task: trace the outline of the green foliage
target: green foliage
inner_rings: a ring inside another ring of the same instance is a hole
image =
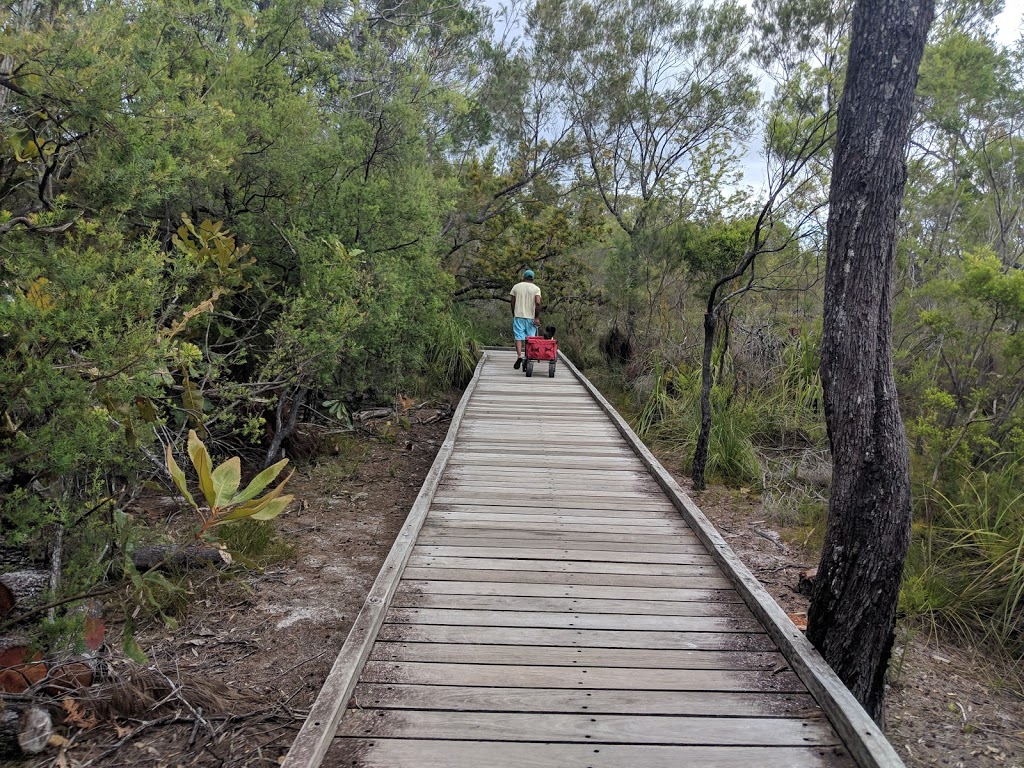
[[[484,343],[508,343],[507,292],[524,266],[533,267],[544,292],[544,318],[579,362],[597,361],[596,337],[615,327],[634,350],[618,384],[640,400],[638,432],[688,456],[699,428],[697,357],[709,283],[729,272],[751,245],[753,203],[735,177],[744,135],[759,120],[772,178],[816,148],[770,216],[756,267],[721,294],[751,290],[724,311],[715,350],[710,472],[732,484],[766,488],[766,503],[810,517],[820,514],[820,491],[802,492],[791,455],[825,453],[818,357],[824,225],[820,218],[850,4],[802,0],[756,0],[752,15],[737,3],[551,0],[491,12],[473,1],[417,6],[412,14],[372,1],[359,7],[285,2],[256,5],[156,0],[145,4],[29,5],[19,17],[0,10],[0,31],[13,85],[0,95],[0,517],[6,541],[44,551],[58,529],[65,531],[64,595],[105,579],[143,533],[118,516],[158,468],[164,446],[181,453],[188,433],[202,491],[194,496],[177,468],[177,483],[201,518],[197,526],[257,563],[279,556],[268,524],[239,517],[271,515],[284,498],[259,498],[271,480],[239,494],[242,461],[272,441],[289,420],[324,417],[301,403],[323,403],[330,417],[345,422],[352,410],[405,392],[464,385]],[[994,3],[946,3],[924,59],[899,264],[895,325],[901,406],[910,431],[921,524],[920,579],[908,581],[908,605],[940,604],[944,627],[985,621],[994,637],[1008,637],[1010,588],[989,595],[982,583],[1015,584],[1011,547],[1020,528],[1006,505],[1021,492],[1011,480],[1024,450],[1024,280],[1022,276],[1024,141],[1017,124],[1024,104],[1024,65],[988,35]],[[136,599],[152,615],[173,618],[184,598],[173,581],[125,569]],[[340,435],[334,472],[357,473],[360,458]],[[752,61],[776,84],[761,113]],[[215,467],[204,447],[234,458]],[[969,518],[983,505],[995,510],[986,520]],[[767,498],[785,486],[791,501]],[[125,649],[141,654],[128,629]]]
[[[699,376],[673,371],[654,373],[654,385],[635,421],[639,435],[691,456],[700,428],[700,389]],[[760,487],[761,482],[761,470],[752,439],[753,414],[750,409],[731,407],[724,389],[716,388],[712,391],[713,417],[707,474],[732,485]]]
[[[450,308],[454,282],[442,266],[437,236],[457,187],[447,154],[480,144],[473,122],[481,118],[469,92],[486,15],[471,4],[424,8],[408,17],[371,4],[355,14],[339,7],[276,3],[264,7],[159,0],[142,6],[102,4],[71,8],[35,5],[0,12],[0,32],[12,87],[0,89],[0,231],[5,255],[0,264],[0,516],[6,540],[43,551],[58,525],[67,528],[64,591],[82,591],[106,573],[112,553],[101,542],[113,524],[109,510],[127,504],[159,466],[163,443],[179,450],[189,429],[219,453],[251,455],[254,446],[270,442],[278,404],[294,402],[297,388],[309,390],[307,400],[350,404],[386,398],[407,387],[461,381],[467,366],[468,337]],[[192,505],[204,509],[200,532],[238,514],[269,515],[268,508],[254,510],[231,489],[242,469],[237,459],[206,471],[219,490]],[[138,589],[153,593],[163,588],[145,573]]]
[[[208,450],[194,430],[189,430],[188,450],[206,506],[200,506],[190,492],[185,475],[176,462],[170,444],[165,451],[167,468],[177,488],[199,517],[200,525],[195,538],[201,538],[216,526],[247,519],[262,521],[273,519],[290,504],[294,497],[290,495],[281,495],[284,487],[292,475],[287,477],[265,496],[258,497],[277,477],[289,461],[284,459],[263,470],[251,480],[244,490],[239,491],[241,480],[241,463],[239,457],[233,457],[214,468]]]
[[[465,321],[461,321],[453,314],[446,313],[441,316],[431,344],[428,350],[428,366],[433,378],[443,386],[461,388],[468,384],[476,367],[480,354],[480,342],[473,334],[471,326]]]
[[[947,494],[925,488],[919,490],[920,521],[916,525],[914,543],[908,562],[901,599],[901,609],[910,617],[928,622],[932,627],[953,631],[969,642],[980,632],[984,640],[1013,655],[1020,655],[1024,636],[1024,483],[1021,479],[1024,460],[1019,457],[1009,463],[993,461],[990,468],[961,465],[959,480]]]
[[[169,628],[177,628],[177,618],[185,612],[190,599],[190,586],[185,582],[169,577],[156,568],[140,571],[135,567],[132,557],[141,540],[144,530],[131,516],[122,510],[116,508],[112,515],[109,530],[117,555],[115,575],[122,577],[127,588],[124,604],[126,619],[122,642],[124,651],[133,659],[146,658],[141,649],[135,644],[134,635],[136,620],[140,615],[161,620]]]
[[[250,567],[264,568],[270,565],[295,558],[296,549],[293,545],[276,534],[272,525],[268,522],[246,519],[220,529],[217,534],[220,542],[231,554],[234,560]]]

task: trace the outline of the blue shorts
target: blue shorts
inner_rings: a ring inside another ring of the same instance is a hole
[[[522,341],[529,337],[536,336],[537,332],[533,319],[529,318],[525,318],[515,317],[513,321],[513,327],[514,339],[518,341]]]

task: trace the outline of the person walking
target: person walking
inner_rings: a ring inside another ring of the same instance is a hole
[[[540,322],[541,290],[534,282],[534,272],[528,268],[523,274],[523,280],[514,285],[509,293],[512,298],[513,331],[517,355],[514,368],[520,369],[524,360],[524,351],[525,341],[528,336],[536,336]]]

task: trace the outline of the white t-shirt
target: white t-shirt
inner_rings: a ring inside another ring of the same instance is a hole
[[[541,289],[531,281],[522,281],[513,286],[509,294],[514,298],[515,306],[514,317],[533,319],[535,315],[536,297],[541,296]]]

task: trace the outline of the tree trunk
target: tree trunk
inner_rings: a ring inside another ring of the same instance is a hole
[[[304,406],[308,390],[304,385],[296,388],[295,393],[291,399],[287,419],[283,418],[288,401],[283,392],[280,396],[276,413],[275,434],[265,456],[264,468],[268,467],[276,462],[280,457],[284,440],[294,433],[300,412]]]
[[[149,545],[139,547],[132,552],[132,563],[138,571],[154,569],[172,572],[207,567],[224,568],[232,564],[231,556],[225,551],[216,547],[201,545],[192,545],[184,548],[173,545]]]
[[[38,707],[7,704],[0,712],[0,758],[20,757],[38,754],[45,750],[53,733],[53,725],[49,713]]]
[[[892,283],[897,223],[906,176],[905,155],[919,63],[933,12],[933,0],[857,0],[846,82],[838,113],[837,140],[830,195],[821,370],[826,420],[833,459],[833,479],[825,541],[809,614],[808,637],[873,718],[880,720],[884,694],[884,678],[892,647],[900,579],[910,536],[911,508],[907,443],[899,411],[893,372],[891,332]]]
[[[713,310],[708,310],[704,317],[704,344],[701,369],[702,376],[701,409],[701,428],[695,450],[692,469],[693,487],[696,491],[704,490],[706,484],[705,474],[709,451],[710,435],[712,423],[711,398],[712,380],[712,357],[717,319]]]

